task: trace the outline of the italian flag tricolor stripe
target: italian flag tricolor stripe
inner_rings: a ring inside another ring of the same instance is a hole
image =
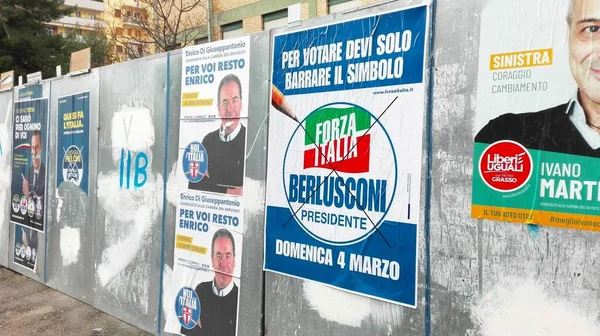
[[[363,173],[369,171],[370,145],[370,134],[365,134],[371,123],[371,115],[356,107],[346,107],[342,108],[326,107],[311,114],[305,121],[306,135],[305,133],[304,169],[311,168],[325,168],[348,173]]]

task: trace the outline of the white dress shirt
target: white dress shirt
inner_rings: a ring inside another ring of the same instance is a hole
[[[596,149],[600,148],[600,135],[597,131],[587,124],[586,116],[584,111],[581,105],[578,100],[578,92],[577,90],[568,105],[566,113],[570,113],[569,118],[574,125],[582,136],[592,149],[596,150]]]

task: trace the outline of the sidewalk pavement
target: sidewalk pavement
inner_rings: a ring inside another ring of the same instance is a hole
[[[110,336],[151,335],[81,302],[6,268],[0,267],[0,335],[5,336],[19,335],[88,336]]]

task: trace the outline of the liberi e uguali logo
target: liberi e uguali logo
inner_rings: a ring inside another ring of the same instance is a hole
[[[508,140],[502,140],[489,145],[483,152],[479,161],[479,168],[480,176],[487,186],[497,191],[504,192],[511,192],[517,190],[527,183],[532,173],[533,162],[531,156],[525,147],[517,142]]]
[[[375,231],[387,215],[395,195],[398,173],[398,167],[394,147],[389,135],[379,120],[367,110],[357,105],[346,103],[333,103],[318,108],[309,114],[298,126],[290,138],[283,161],[283,183],[289,207],[302,229],[315,239],[328,244],[339,245],[353,244],[366,238]]]

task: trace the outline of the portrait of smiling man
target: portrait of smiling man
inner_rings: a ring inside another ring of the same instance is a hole
[[[221,80],[218,87],[217,104],[220,121],[220,128],[206,135],[202,141],[207,153],[208,161],[207,174],[198,182],[189,182],[188,189],[207,191],[235,195],[243,195],[243,189],[246,134],[246,127],[239,121],[243,108],[242,85],[239,78],[233,74],[229,74]]]
[[[562,104],[540,111],[519,114],[511,113],[504,114],[492,120],[478,132],[475,138],[475,142],[486,143],[493,143],[500,140],[510,140],[518,142],[528,149],[532,149],[585,156],[600,157],[600,0],[571,0],[566,17],[568,29],[568,61],[571,74],[577,87],[570,100]]]

